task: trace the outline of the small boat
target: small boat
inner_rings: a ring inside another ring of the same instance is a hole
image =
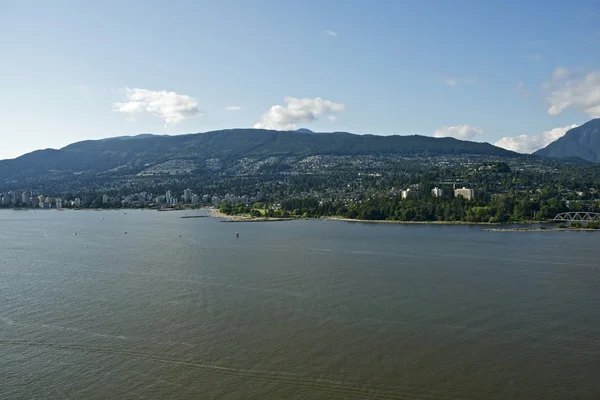
[[[236,237],[239,238],[239,232],[236,232]]]

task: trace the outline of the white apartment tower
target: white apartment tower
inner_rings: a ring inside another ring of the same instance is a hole
[[[432,193],[431,191],[433,197],[441,197],[443,194],[443,190],[440,188],[436,187],[432,189]]]
[[[420,197],[420,193],[418,190],[410,189],[405,189],[407,190],[402,190],[401,197],[403,199],[415,199]]]
[[[454,196],[457,197],[462,197],[466,200],[474,200],[475,197],[473,189],[462,187],[464,188],[456,189],[454,191]]]

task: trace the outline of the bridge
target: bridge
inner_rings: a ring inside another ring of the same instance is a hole
[[[566,212],[557,214],[553,221],[583,222],[596,221],[600,221],[600,213],[590,212]]]

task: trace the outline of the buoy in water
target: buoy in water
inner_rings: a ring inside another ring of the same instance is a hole
[[[126,231],[124,232],[123,233],[123,234],[127,234],[127,231]]]

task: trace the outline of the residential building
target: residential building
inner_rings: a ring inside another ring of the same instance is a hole
[[[434,187],[431,192],[433,197],[441,197],[443,194],[443,190],[441,188],[435,187]]]
[[[402,190],[401,194],[401,198],[404,199],[416,199],[420,197],[420,193],[418,190],[412,189],[408,188],[410,189]]]
[[[466,200],[474,200],[475,196],[474,191],[473,189],[462,187],[464,188],[456,189],[454,191],[454,196],[457,197],[462,197]]]
[[[184,202],[191,202],[192,200],[192,190],[188,188],[189,189],[185,189],[184,192],[183,196]]]
[[[55,199],[56,207],[57,208],[59,209],[63,207],[62,200],[61,198],[57,198]]]

